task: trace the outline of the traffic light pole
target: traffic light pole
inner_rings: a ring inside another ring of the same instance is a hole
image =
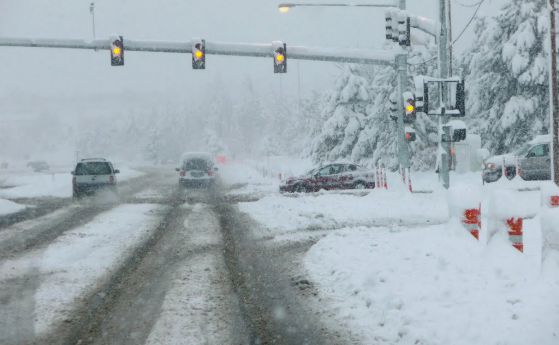
[[[439,178],[442,182],[444,188],[448,189],[450,185],[449,168],[451,149],[450,139],[443,142],[443,135],[448,138],[450,131],[447,125],[449,121],[449,117],[445,111],[445,106],[448,101],[448,95],[446,83],[442,83],[440,87],[441,115],[439,118],[439,145],[438,154],[440,154],[439,165]],[[448,33],[447,8],[447,0],[439,0],[440,31],[439,48],[439,75],[440,79],[447,79],[449,76],[449,59],[448,42],[449,38]]]
[[[555,0],[549,0],[550,20],[550,38],[551,42],[550,47],[550,57],[551,61],[550,70],[550,120],[550,131],[552,134],[552,151],[551,149],[552,159],[551,170],[554,182],[559,186],[559,102],[557,74],[557,63],[556,22],[555,11],[556,9]]]
[[[404,118],[405,114],[404,107],[404,100],[402,96],[397,97],[399,113],[398,111],[397,126],[397,131],[399,154],[399,161],[400,169],[405,169],[410,168],[410,157],[408,144],[405,137],[405,131]],[[407,90],[406,88],[408,80],[407,71],[407,53],[396,55],[396,65],[398,76],[398,94],[403,95]]]
[[[404,118],[405,114],[404,107],[404,101],[402,96],[407,90],[408,79],[407,70],[407,61],[408,55],[404,48],[400,48],[404,50],[404,51],[396,56],[396,67],[398,75],[398,89],[397,106],[399,110],[397,121],[397,130],[400,171],[410,168],[410,156],[408,144],[405,137],[405,131]],[[399,0],[399,10],[406,10],[406,0]]]
[[[394,66],[395,56],[393,52],[381,50],[312,47],[296,46],[289,46],[289,59],[351,63],[375,65]],[[0,47],[29,47],[97,50],[111,50],[111,39],[90,41],[75,39],[41,39],[19,38],[0,38]],[[231,43],[206,41],[206,54],[232,56],[261,57],[274,58],[274,52],[272,43],[259,44],[255,43]],[[195,41],[178,42],[148,41],[126,39],[124,47],[126,51],[173,53],[192,53],[192,46]]]

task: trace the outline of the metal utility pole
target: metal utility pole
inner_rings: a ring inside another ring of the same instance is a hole
[[[96,38],[95,27],[95,4],[96,3],[92,2],[90,4],[90,13],[92,16],[92,32],[93,40],[97,39]]]
[[[448,95],[446,83],[442,83],[440,87],[441,112],[442,114],[439,118],[439,152],[441,152],[439,170],[439,177],[442,182],[444,187],[448,189],[450,185],[449,171],[451,148],[451,142],[442,142],[443,133],[448,140],[450,133],[450,128],[446,125],[449,121],[449,117],[445,113],[445,107],[448,101]],[[441,79],[445,79],[449,77],[449,49],[448,51],[449,36],[447,16],[447,0],[439,0],[440,31],[439,48],[439,76]]]
[[[550,36],[551,44],[550,55],[551,59],[550,78],[550,128],[552,135],[552,159],[551,170],[554,182],[559,186],[559,107],[558,83],[557,78],[557,52],[555,11],[556,9],[555,0],[549,0],[550,18]]]
[[[397,101],[399,112],[397,123],[397,130],[399,153],[399,164],[402,172],[411,167],[410,161],[410,157],[408,144],[405,138],[404,113],[404,104],[403,95],[407,90],[408,79],[407,70],[407,59],[408,55],[407,51],[404,51],[396,56],[396,67],[398,75],[398,94]],[[399,0],[399,10],[406,10],[406,0]],[[405,49],[403,46],[401,49]]]
[[[396,55],[396,65],[398,76],[398,91],[397,104],[399,111],[397,121],[397,130],[399,154],[399,160],[400,170],[410,168],[410,159],[408,143],[405,138],[404,111],[404,100],[402,95],[406,92],[406,87],[408,82],[407,69],[407,53]]]

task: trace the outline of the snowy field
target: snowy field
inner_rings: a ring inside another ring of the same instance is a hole
[[[0,187],[5,187],[0,189],[0,198],[10,199],[25,198],[48,197],[57,197],[64,198],[72,196],[72,176],[69,172],[43,173],[17,172],[4,172],[0,173]],[[124,167],[120,169],[120,174],[116,175],[119,182],[143,175],[138,171]]]
[[[334,191],[305,194],[281,194],[271,189],[259,201],[239,203],[239,208],[262,225],[255,236],[274,241],[295,241],[305,238],[314,238],[317,242],[305,256],[304,269],[315,284],[326,309],[335,315],[336,322],[355,331],[365,344],[559,344],[559,299],[555,293],[559,288],[559,254],[552,251],[542,258],[542,215],[559,220],[557,212],[543,209],[541,191],[546,189],[546,182],[528,182],[518,179],[483,185],[479,173],[452,176],[453,189],[447,191],[441,188],[434,173],[418,173],[412,177],[415,193],[410,193],[395,174],[389,176],[389,190],[375,190],[368,192]],[[504,216],[512,212],[524,218],[524,254],[517,251],[509,241],[504,221],[496,221],[488,217]],[[460,211],[455,210],[473,201],[482,208],[482,224],[479,241],[474,239],[459,222]]]
[[[0,216],[1,216],[21,211],[27,207],[24,206],[8,200],[2,199],[0,199]]]
[[[272,194],[277,194],[281,181],[287,177],[301,174],[310,169],[313,165],[307,159],[296,159],[279,156],[281,157],[272,157],[259,161],[246,160],[229,162],[224,165],[220,165],[220,175],[225,185],[232,189],[227,195],[237,197],[244,197],[248,196],[257,197],[261,197]]]

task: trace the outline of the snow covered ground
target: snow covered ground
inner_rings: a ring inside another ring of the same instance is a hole
[[[27,207],[24,206],[8,200],[2,199],[0,199],[0,216],[1,216],[21,211]]]
[[[342,327],[352,329],[361,337],[364,344],[558,344],[559,340],[559,299],[555,293],[559,287],[559,255],[552,252],[542,259],[541,202],[540,190],[545,183],[516,180],[483,185],[479,173],[452,175],[453,191],[442,190],[434,173],[419,173],[412,176],[415,193],[409,193],[397,175],[389,175],[389,190],[374,190],[368,193],[332,192],[282,195],[273,191],[258,201],[240,203],[238,207],[262,225],[255,235],[273,241],[296,241],[304,237],[318,241],[305,256],[304,268],[318,290],[322,305]],[[458,220],[460,213],[453,208],[473,201],[483,210],[481,238],[478,242],[466,231]],[[519,217],[528,217],[524,222],[524,253],[517,252],[509,241],[504,221],[489,220],[488,216],[503,216],[512,212]]]
[[[123,205],[102,214],[87,224],[65,233],[43,250],[30,252],[22,256],[2,262],[0,269],[0,289],[9,289],[10,282],[20,279],[29,279],[28,287],[34,289],[27,300],[14,301],[14,306],[6,305],[3,312],[11,313],[11,317],[0,318],[6,320],[13,319],[13,315],[18,315],[19,319],[34,320],[34,333],[40,335],[61,322],[71,313],[76,301],[94,289],[100,281],[108,278],[128,256],[130,252],[149,236],[154,229],[162,206],[149,204]],[[33,305],[29,311],[33,315],[19,315],[26,309],[22,307],[27,304]]]
[[[219,166],[220,170],[219,174],[226,186],[234,188],[227,194],[231,196],[247,196],[260,197],[271,194],[277,194],[281,180],[289,176],[299,175],[312,168],[312,163],[306,159],[294,159],[281,156],[269,157],[259,161],[251,160],[233,161]]]
[[[8,199],[23,198],[48,197],[58,197],[63,198],[72,196],[72,175],[69,173],[62,173],[4,173],[0,176],[0,180],[3,186],[8,186],[9,188],[0,189],[0,197]],[[125,167],[120,169],[120,173],[117,178],[120,182],[143,175],[138,171]]]
[[[336,312],[336,320],[360,334],[364,344],[380,343],[395,344],[558,344],[559,302],[556,292],[559,287],[559,256],[550,257],[541,271],[537,252],[540,234],[537,227],[532,227],[525,236],[526,254],[522,254],[512,248],[504,233],[499,234],[486,247],[475,241],[456,221],[448,224],[396,231],[386,228],[360,228],[329,235],[317,243],[306,256],[305,266],[312,280],[317,283],[320,293]]]
[[[365,195],[355,194],[343,194],[331,192],[296,195],[282,195],[278,193],[266,197],[256,202],[241,203],[239,206],[241,210],[248,213],[256,220],[266,225],[268,235],[303,230],[337,229],[350,226],[396,226],[405,225],[416,226],[420,224],[434,224],[446,222],[448,218],[448,207],[443,193],[417,194],[411,194],[403,191],[395,193],[380,190]]]

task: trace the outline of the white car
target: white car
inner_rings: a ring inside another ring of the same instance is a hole
[[[182,157],[180,163],[180,167],[176,168],[176,171],[179,172],[179,185],[185,187],[209,187],[213,186],[216,180],[218,168],[216,167],[210,154],[204,153],[190,152],[192,153],[185,153]]]
[[[118,174],[119,170],[113,167],[112,163],[102,158],[92,158],[88,159],[83,159],[77,163],[75,170],[71,172],[73,176],[73,198],[78,199],[85,195],[91,195],[101,189],[107,189],[116,192],[117,184],[116,174]]]

